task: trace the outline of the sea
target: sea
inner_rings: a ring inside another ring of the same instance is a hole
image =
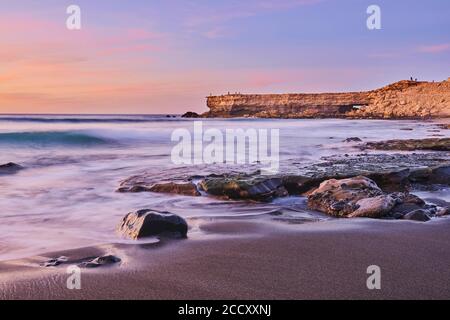
[[[269,203],[257,203],[238,201],[226,201],[209,196],[191,197],[167,194],[145,193],[116,193],[121,182],[126,178],[144,173],[158,180],[170,181],[174,177],[197,175],[222,172],[249,172],[258,169],[258,163],[240,164],[174,164],[171,154],[176,143],[171,139],[174,131],[178,129],[193,131],[195,119],[185,119],[178,116],[152,115],[13,115],[0,115],[0,165],[11,162],[21,165],[24,169],[14,174],[0,175],[0,261],[21,258],[58,250],[110,243],[128,243],[114,231],[124,214],[132,211],[145,208],[169,211],[186,218],[191,226],[190,237],[204,237],[202,229],[196,227],[200,221],[219,219],[260,219],[274,223],[313,223],[331,219],[319,213],[308,211],[305,197],[289,197],[275,200]],[[279,156],[281,173],[293,161],[306,164],[316,162],[325,156],[362,153],[354,143],[343,142],[347,138],[358,137],[364,141],[375,141],[391,139],[405,139],[430,137],[437,134],[430,129],[432,124],[420,121],[317,119],[201,119],[203,127],[217,129],[224,133],[227,129],[275,129],[279,131]],[[280,209],[286,210],[282,218],[275,219],[270,213]],[[442,130],[444,136],[450,135]]]

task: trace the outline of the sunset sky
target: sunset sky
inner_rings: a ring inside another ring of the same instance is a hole
[[[205,100],[206,95],[238,91],[246,93],[311,92],[359,90],[370,89],[411,76],[425,80],[443,80],[450,76],[450,0],[370,0],[166,0],[162,1],[142,0],[40,0],[0,0],[0,113],[181,113],[188,110],[206,111]],[[66,28],[66,7],[74,3],[81,7],[82,30],[72,32]],[[380,5],[382,12],[382,30],[369,31],[366,27],[366,8],[372,4]]]

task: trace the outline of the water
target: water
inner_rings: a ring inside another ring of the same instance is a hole
[[[193,129],[193,120],[160,116],[67,116],[5,115],[0,117],[0,163],[15,162],[27,168],[17,174],[0,176],[0,260],[18,258],[56,250],[106,243],[123,241],[115,233],[114,229],[124,215],[133,210],[148,208],[171,211],[189,219],[193,236],[202,233],[194,227],[200,219],[226,218],[231,219],[270,217],[267,213],[279,208],[287,210],[286,219],[313,221],[325,218],[321,215],[306,211],[305,199],[300,197],[280,199],[268,204],[261,204],[224,201],[208,197],[188,197],[150,193],[132,194],[120,194],[115,192],[121,180],[144,171],[158,180],[218,171],[243,171],[256,169],[254,165],[244,167],[219,165],[213,166],[200,165],[195,167],[177,166],[171,163],[170,152],[174,144],[170,139],[172,131],[179,128]],[[298,162],[311,162],[328,155],[359,152],[350,144],[341,142],[346,138],[358,136],[364,140],[381,140],[397,138],[420,138],[432,135],[430,125],[413,121],[319,120],[290,120],[246,119],[220,120],[209,119],[204,121],[204,128],[280,129],[280,158],[282,167],[294,159]],[[401,128],[414,128],[407,132]]]

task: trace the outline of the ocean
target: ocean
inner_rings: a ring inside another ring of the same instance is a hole
[[[168,118],[164,115],[0,115],[0,164],[13,162],[23,166],[24,170],[12,175],[0,175],[0,260],[20,258],[61,249],[75,248],[106,243],[128,242],[115,234],[115,227],[127,212],[147,208],[170,211],[186,218],[191,226],[190,237],[206,236],[196,226],[196,222],[205,219],[270,219],[268,213],[281,207],[289,212],[282,222],[273,218],[273,223],[297,222],[313,222],[331,218],[307,210],[304,197],[291,197],[279,199],[269,203],[253,203],[234,201],[226,201],[206,196],[196,197],[149,193],[125,194],[116,192],[121,181],[131,176],[144,172],[158,180],[169,180],[174,177],[223,172],[248,172],[258,169],[258,164],[238,165],[174,165],[171,160],[171,151],[175,144],[171,139],[172,131],[182,128],[192,131],[194,119]],[[308,120],[238,119],[202,119],[204,128],[227,129],[280,129],[280,171],[285,170],[292,161],[304,163],[317,162],[321,157],[336,154],[353,154],[362,152],[352,143],[343,142],[348,137],[358,137],[365,141],[372,141],[431,137],[430,126],[418,121],[313,119]]]

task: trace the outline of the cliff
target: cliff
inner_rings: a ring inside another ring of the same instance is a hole
[[[420,82],[403,80],[375,90],[363,92],[303,94],[272,94],[252,95],[236,94],[217,96],[211,96],[207,98],[207,105],[210,110],[202,116],[207,117],[250,117],[273,118],[324,118],[328,117],[349,118],[417,118],[450,117],[450,77],[449,80],[441,82]]]

